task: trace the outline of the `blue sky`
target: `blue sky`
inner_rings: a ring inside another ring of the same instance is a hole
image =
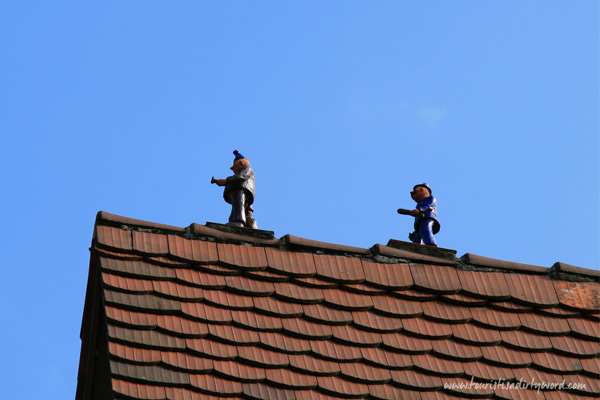
[[[466,253],[549,267],[558,261],[588,268],[599,269],[599,3],[595,1],[330,1],[208,1],[4,2],[0,7],[0,107],[2,184],[0,241],[3,255],[0,298],[4,307],[0,372],[4,398],[74,399],[80,346],[79,335],[95,214],[100,210],[124,216],[183,227],[195,222],[226,222],[230,210],[209,177],[226,178],[236,148],[251,161],[257,177],[255,216],[261,229],[363,248],[392,239],[407,240],[412,218],[397,215],[395,209],[413,207],[409,193],[415,183],[429,182],[438,201],[442,231],[437,235],[438,245]]]

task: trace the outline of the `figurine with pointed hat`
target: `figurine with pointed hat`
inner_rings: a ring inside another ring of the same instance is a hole
[[[411,210],[398,209],[398,213],[415,216],[414,227],[414,232],[409,234],[409,238],[413,243],[422,244],[433,246],[437,246],[434,235],[438,233],[440,229],[440,224],[437,217],[437,202],[432,193],[431,189],[427,183],[424,183],[415,185],[410,193],[412,198],[417,204],[415,209]]]
[[[252,217],[253,210],[252,205],[254,201],[255,193],[255,176],[249,161],[237,149],[232,152],[235,156],[233,164],[230,168],[234,174],[224,179],[218,179],[212,178],[211,182],[225,187],[223,194],[224,200],[232,206],[228,224],[235,226],[256,228],[256,222]]]

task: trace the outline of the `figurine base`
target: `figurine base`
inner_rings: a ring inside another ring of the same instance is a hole
[[[440,258],[452,261],[456,261],[456,250],[442,248],[435,246],[424,245],[392,239],[390,239],[387,244],[387,246],[402,250],[408,251],[421,254]]]
[[[205,226],[225,232],[234,233],[250,236],[263,239],[274,239],[274,231],[269,231],[236,226],[227,224],[222,224],[210,222],[206,222]]]

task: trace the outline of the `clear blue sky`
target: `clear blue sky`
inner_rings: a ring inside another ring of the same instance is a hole
[[[57,2],[13,1],[0,4],[0,106],[2,186],[0,239],[2,254],[0,301],[3,306],[0,363],[3,397],[13,399],[73,399],[80,348],[79,336],[94,218],[99,209],[133,218],[185,227],[194,222],[227,222],[229,209],[210,177],[226,177],[237,148],[252,162],[257,178],[256,218],[261,229],[363,248],[393,239],[406,240],[412,221],[394,210],[414,206],[408,194],[415,183],[428,182],[437,198],[442,229],[437,238],[440,246],[467,253],[548,267],[559,261],[593,269],[599,266],[599,1],[343,1],[153,1]]]

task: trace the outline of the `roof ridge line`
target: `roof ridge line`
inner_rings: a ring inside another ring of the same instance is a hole
[[[278,239],[271,235],[274,232],[261,230],[259,235],[250,235],[246,228],[226,229],[227,225],[207,222],[206,225],[194,223],[184,228],[121,216],[103,211],[98,211],[94,225],[114,226],[122,229],[163,234],[174,234],[190,239],[215,241],[215,239],[224,243],[270,247],[286,247],[292,249],[310,251],[310,252],[351,257],[365,257],[384,263],[421,262],[453,266],[458,269],[485,272],[517,273],[547,276],[554,279],[578,282],[600,282],[600,271],[576,266],[561,262],[557,262],[550,267],[546,267],[503,260],[467,253],[459,258],[455,257],[456,251],[451,249],[433,248],[390,239],[387,245],[376,244],[368,248],[357,247],[313,240],[287,234]]]

